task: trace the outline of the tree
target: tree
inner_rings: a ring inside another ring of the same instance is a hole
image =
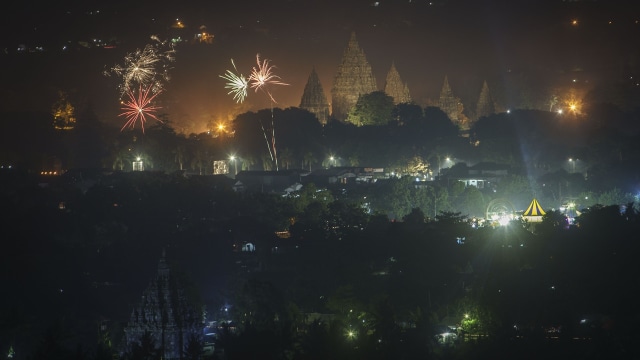
[[[184,145],[180,144],[175,147],[175,148],[173,152],[175,161],[179,166],[179,170],[183,170],[184,166],[184,162],[186,158],[186,148]]]
[[[545,236],[550,236],[555,232],[559,230],[563,230],[567,224],[567,218],[561,211],[557,210],[549,210],[544,215],[540,224],[537,224],[535,229],[536,233]]]
[[[400,103],[395,106],[392,112],[392,118],[396,119],[399,125],[407,125],[421,122],[424,118],[424,112],[423,108],[418,105],[411,103]]]
[[[234,317],[239,323],[243,329],[248,327],[260,331],[273,331],[283,325],[288,319],[288,314],[283,293],[272,282],[251,278],[245,281],[237,295],[236,304],[233,310]]]
[[[145,333],[141,335],[139,341],[131,343],[130,352],[126,358],[129,360],[159,360],[162,358],[162,354],[161,349],[157,348],[153,336],[149,331],[145,331]]]
[[[201,360],[205,352],[204,349],[204,341],[200,337],[195,334],[190,334],[187,340],[187,344],[183,352],[186,360]]]
[[[407,214],[411,212],[411,209],[415,208],[413,201],[414,200],[411,193],[413,178],[409,176],[406,176],[400,179],[394,178],[386,180],[377,188],[377,192],[372,197],[372,204],[376,210],[376,211],[388,214],[393,219],[400,219]]]
[[[59,98],[57,102],[53,105],[52,109],[52,113],[54,120],[54,128],[58,130],[68,130],[72,129],[75,125],[76,121],[75,113],[75,109],[68,99],[67,94],[63,91],[59,91]]]
[[[241,158],[242,162],[242,170],[251,170],[251,167],[256,164],[256,159],[251,155],[247,154]]]
[[[309,151],[304,154],[303,161],[303,166],[306,165],[309,167],[309,171],[311,171],[312,167],[312,163],[313,164],[317,162],[317,158],[316,158],[314,153]]]
[[[372,125],[376,126],[385,125],[392,119],[392,113],[395,106],[393,100],[393,98],[382,91],[374,91],[374,92],[360,96],[354,108],[350,111],[346,121],[355,124],[359,126]]]
[[[122,171],[124,170],[125,164],[130,164],[132,160],[132,156],[129,149],[127,148],[121,148],[115,155],[114,162],[113,160],[112,168],[115,169]]]
[[[204,171],[206,167],[206,163],[208,162],[208,155],[206,151],[199,149],[198,148],[193,155],[191,163],[191,168],[195,170],[196,169],[199,171],[199,175],[203,175],[205,171]]]
[[[462,209],[466,210],[466,214],[471,217],[476,217],[480,218],[484,217],[486,208],[487,205],[483,194],[476,186],[470,186],[465,188],[464,192],[461,195],[464,205]]]
[[[63,360],[71,357],[71,353],[63,344],[63,330],[60,324],[57,322],[45,331],[42,338],[34,351],[34,359],[40,359]]]
[[[79,114],[77,123],[71,132],[74,138],[74,142],[75,148],[73,152],[74,162],[69,166],[80,168],[91,168],[102,167],[102,160],[104,153],[102,137],[103,133],[103,127],[99,120],[97,115],[90,106]]]
[[[273,169],[274,163],[273,159],[270,155],[269,153],[263,153],[261,154],[261,158],[262,166],[264,171],[270,171]]]
[[[285,148],[281,150],[279,154],[280,162],[285,169],[289,169],[289,166],[292,164],[293,160],[293,155],[292,151],[288,148]]]
[[[431,131],[427,135],[429,139],[450,139],[458,136],[460,130],[457,124],[452,121],[442,109],[435,107],[426,107],[424,110],[424,117]]]
[[[426,222],[425,221],[426,217],[423,211],[419,208],[415,208],[411,210],[411,212],[403,217],[403,221],[406,223],[418,224]]]

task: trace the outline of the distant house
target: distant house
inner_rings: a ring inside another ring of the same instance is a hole
[[[363,167],[330,167],[332,168],[315,170],[303,178],[303,184],[313,183],[317,186],[328,186],[338,184],[346,185],[351,184],[372,183],[380,179],[387,177],[383,168]]]
[[[463,163],[459,163],[445,171],[442,177],[443,181],[445,178],[449,184],[456,180],[464,183],[466,188],[472,186],[481,189],[490,188],[495,184],[499,183],[501,179],[510,174],[510,166],[488,162],[482,162],[470,167]]]

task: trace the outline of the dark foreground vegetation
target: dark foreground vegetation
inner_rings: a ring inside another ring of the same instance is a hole
[[[13,359],[160,359],[157,343],[142,341],[140,347],[121,350],[122,329],[152,276],[164,249],[174,275],[181,280],[192,307],[202,313],[203,321],[219,321],[216,352],[208,357],[235,359],[491,359],[530,358],[630,359],[637,357],[638,317],[635,307],[638,284],[637,239],[640,217],[635,206],[596,205],[584,210],[571,228],[562,214],[550,210],[539,225],[513,220],[508,226],[474,228],[465,214],[443,210],[432,220],[416,207],[400,221],[390,222],[386,215],[365,213],[360,204],[310,184],[292,196],[234,193],[225,177],[171,175],[149,172],[111,174],[81,182],[63,176],[49,181],[16,172],[3,172],[1,206],[6,210],[2,220],[2,300],[0,304],[0,350],[4,356],[13,350]],[[195,339],[185,351],[185,359],[202,358],[203,339]],[[456,341],[437,341],[444,326],[455,327]],[[246,244],[254,244],[255,251],[238,251]],[[288,239],[274,233],[288,229]]]

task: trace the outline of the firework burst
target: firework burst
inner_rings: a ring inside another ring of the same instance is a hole
[[[238,71],[232,58],[231,61],[235,71],[227,70],[225,74],[219,76],[227,81],[225,88],[230,89],[229,94],[233,94],[234,100],[238,103],[243,102],[247,96],[247,90],[250,86],[256,93],[260,90],[264,92],[269,97],[271,106],[271,134],[269,135],[261,120],[260,125],[265,139],[271,160],[275,162],[276,170],[278,170],[275,129],[273,113],[273,104],[277,103],[268,87],[272,85],[290,85],[281,81],[279,76],[274,74],[275,66],[271,65],[269,60],[260,61],[260,55],[256,54],[257,67],[253,67],[250,77],[246,78]]]
[[[269,85],[290,85],[280,81],[280,77],[274,74],[273,71],[276,68],[266,59],[260,62],[260,55],[256,54],[257,67],[253,67],[253,69],[249,78],[250,87],[256,91],[261,90],[265,92],[273,103],[277,103],[268,88]]]
[[[160,41],[156,36],[152,36],[153,44],[147,44],[143,49],[139,49],[126,55],[123,64],[118,64],[103,73],[107,76],[115,75],[120,78],[121,82],[119,86],[121,98],[133,89],[139,86],[150,89],[154,93],[161,92],[164,88],[164,84],[170,80],[169,72],[170,66],[168,65],[175,60],[175,51],[171,43]]]
[[[151,88],[144,89],[141,85],[137,92],[129,91],[126,94],[130,100],[123,101],[122,113],[118,115],[127,118],[127,121],[122,128],[121,131],[128,127],[133,129],[138,121],[139,121],[144,134],[144,125],[147,120],[147,117],[154,119],[157,121],[162,122],[154,113],[154,112],[162,107],[152,105],[152,102],[156,96],[160,94],[160,91],[151,94]]]
[[[225,74],[219,76],[227,81],[225,88],[230,89],[229,94],[234,94],[233,99],[238,103],[242,103],[245,99],[247,95],[248,82],[249,80],[239,73],[232,58],[231,62],[235,71],[235,73],[228,69]]]

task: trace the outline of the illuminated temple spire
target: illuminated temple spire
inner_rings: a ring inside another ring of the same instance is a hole
[[[391,96],[394,100],[394,104],[407,103],[411,103],[412,101],[408,87],[402,80],[395,66],[394,62],[392,62],[391,67],[387,75],[386,80],[384,91],[387,95]]]
[[[460,99],[455,96],[449,84],[448,77],[445,75],[443,86],[441,90],[438,105],[441,110],[447,114],[450,119],[463,133],[468,133],[470,127],[468,119],[463,113],[464,108]]]
[[[476,119],[488,116],[495,113],[495,105],[487,83],[485,79],[479,97],[476,108]]]
[[[324,125],[328,122],[329,116],[329,108],[328,101],[318,76],[314,68],[313,68],[307,82],[301,99],[300,108],[315,114],[319,122]]]
[[[348,113],[357,102],[360,96],[377,91],[377,84],[370,65],[366,58],[365,54],[358,44],[355,33],[356,32],[352,32],[348,45],[344,53],[336,74],[331,92],[332,98],[332,116],[338,120],[343,121],[347,118]]]

